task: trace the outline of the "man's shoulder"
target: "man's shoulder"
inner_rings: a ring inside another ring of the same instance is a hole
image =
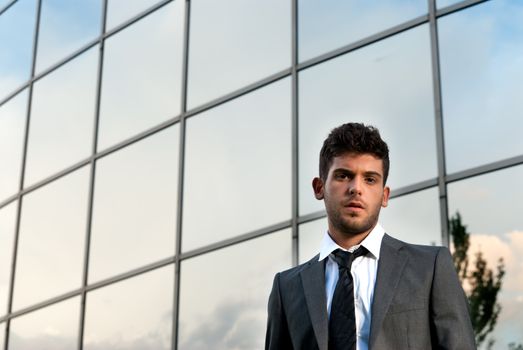
[[[445,254],[445,255],[450,253],[447,247],[434,245],[425,245],[409,243],[393,237],[387,234],[385,234],[383,238],[382,244],[392,247],[400,252],[405,253],[411,256],[422,258],[423,257],[431,259],[435,259],[441,253]]]
[[[295,278],[300,276],[301,272],[309,268],[315,264],[321,263],[319,260],[319,254],[318,254],[312,258],[308,261],[303,263],[296,266],[280,272],[278,274],[281,280],[291,280]]]

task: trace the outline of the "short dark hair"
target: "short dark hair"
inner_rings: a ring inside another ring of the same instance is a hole
[[[319,168],[320,178],[324,181],[326,181],[329,169],[332,164],[333,158],[347,153],[366,154],[371,154],[382,160],[384,179],[384,186],[388,177],[390,163],[389,158],[389,150],[387,145],[382,139],[377,128],[361,123],[346,123],[332,130],[324,142],[320,153]]]

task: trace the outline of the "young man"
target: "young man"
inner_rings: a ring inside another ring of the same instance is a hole
[[[320,177],[313,180],[315,198],[324,201],[328,219],[328,231],[324,235],[319,254],[306,263],[276,275],[269,300],[266,349],[374,350],[415,349],[446,349],[467,350],[476,348],[466,300],[447,248],[408,244],[388,236],[378,222],[380,209],[387,206],[390,190],[386,185],[389,168],[388,147],[375,128],[356,123],[348,123],[334,129],[325,141],[320,153]]]

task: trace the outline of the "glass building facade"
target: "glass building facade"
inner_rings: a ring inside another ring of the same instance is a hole
[[[506,271],[498,298],[501,310],[492,334],[493,349],[507,349],[523,342],[523,195],[520,184],[523,174],[523,3],[517,0],[387,0],[383,1],[245,0],[0,0],[0,349],[95,349],[261,349],[264,342],[267,299],[275,273],[314,257],[326,227],[326,213],[312,195],[311,180],[317,173],[318,154],[322,141],[333,127],[352,120],[377,126],[391,149],[391,200],[380,219],[389,234],[412,243],[450,245],[448,220],[459,213],[470,234],[470,260],[480,251],[493,271],[500,257]]]

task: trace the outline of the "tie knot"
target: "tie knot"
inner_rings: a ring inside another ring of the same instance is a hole
[[[344,251],[340,249],[337,249],[331,253],[331,257],[336,261],[340,268],[345,268],[350,270],[352,263],[357,257],[361,256],[365,256],[368,252],[366,248],[361,245],[351,253],[347,251]]]

